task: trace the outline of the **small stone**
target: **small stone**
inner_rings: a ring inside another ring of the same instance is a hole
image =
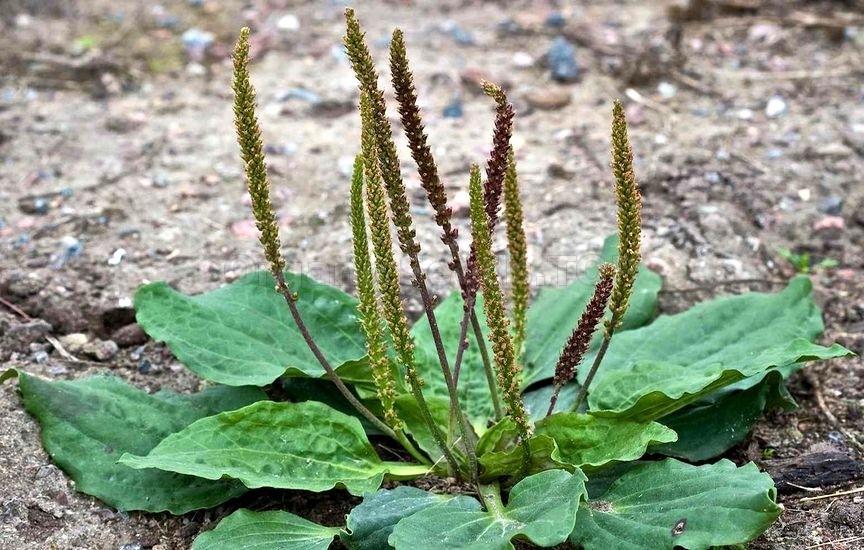
[[[843,198],[833,195],[825,198],[820,205],[820,211],[831,216],[838,216],[841,214],[843,206]]]
[[[203,60],[207,50],[214,42],[214,34],[193,27],[185,31],[181,37],[188,58],[193,61],[199,61]]]
[[[82,352],[84,348],[88,343],[89,339],[87,335],[82,333],[72,333],[60,337],[59,340],[60,344],[70,353],[75,354]]]
[[[77,259],[82,254],[83,248],[83,244],[76,238],[68,235],[61,238],[58,249],[51,257],[51,267],[55,269],[60,269],[67,263],[72,260]]]
[[[442,110],[442,116],[445,118],[460,118],[464,116],[464,109],[461,100],[456,98]]]
[[[528,53],[523,51],[518,51],[513,54],[511,63],[512,62],[513,66],[521,69],[528,68],[534,65],[535,61],[534,57]]]
[[[151,367],[151,362],[146,359],[142,359],[138,364],[137,369],[140,374],[149,374]]]
[[[770,98],[766,104],[765,113],[769,118],[776,118],[785,114],[788,110],[788,106],[785,100],[780,96],[775,95]]]
[[[658,84],[657,89],[658,94],[664,99],[670,99],[674,97],[677,93],[677,87],[673,84],[663,81]]]
[[[119,347],[130,347],[144,344],[148,339],[147,335],[137,323],[131,323],[118,329],[111,334],[111,339],[116,342]]]
[[[38,364],[43,364],[47,362],[49,358],[49,356],[47,352],[43,350],[33,353],[33,360]]]
[[[526,94],[525,98],[529,105],[535,108],[543,110],[556,110],[564,107],[570,103],[572,99],[572,95],[570,91],[566,89],[547,88],[545,89],[532,90]]]
[[[108,265],[115,266],[119,265],[126,254],[126,250],[123,248],[117,248],[113,253],[107,261]]]
[[[286,14],[279,18],[276,23],[276,27],[281,31],[288,33],[292,33],[298,31],[300,28],[300,22],[297,16],[292,14]]]
[[[457,43],[461,45],[474,45],[476,42],[474,35],[469,31],[465,29],[453,20],[446,20],[441,26],[442,30],[446,33]]]
[[[813,224],[813,230],[818,232],[819,231],[829,230],[842,231],[845,226],[844,218],[837,216],[825,216],[825,217]]]
[[[578,80],[580,72],[579,66],[575,58],[575,49],[573,45],[563,37],[559,37],[554,40],[547,53],[547,58],[553,79],[560,82],[573,82]]]
[[[110,340],[100,341],[102,340],[97,340],[90,343],[84,347],[83,352],[99,361],[107,361],[113,358],[119,351],[119,346],[114,341]]]
[[[743,120],[750,120],[754,117],[754,113],[751,109],[743,108],[738,111],[736,115],[738,119]]]
[[[560,28],[566,26],[566,17],[559,12],[552,12],[546,17],[545,24],[547,27],[556,28]]]

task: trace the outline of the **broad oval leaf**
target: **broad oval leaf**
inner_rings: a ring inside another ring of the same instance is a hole
[[[653,447],[654,452],[695,462],[707,460],[718,456],[745,439],[751,429],[767,409],[779,408],[790,410],[797,406],[784,384],[784,377],[803,365],[794,365],[778,369],[743,380],[751,386],[742,390],[734,387],[739,384],[734,384],[711,394],[689,406],[659,420],[678,434],[678,441]]]
[[[256,387],[214,387],[193,395],[181,395],[163,391],[150,395],[113,377],[98,376],[72,381],[46,381],[18,371],[19,385],[26,410],[41,424],[43,445],[52,458],[75,482],[77,490],[91,495],[121,510],[168,511],[174,514],[215,506],[246,492],[246,487],[235,481],[213,481],[157,470],[137,470],[116,462],[125,453],[146,454],[164,438],[203,417],[244,406],[267,397]]]
[[[427,508],[400,521],[389,538],[389,543],[398,550],[438,550],[442,548],[465,550],[513,550],[511,539],[517,537],[528,540],[540,546],[553,546],[565,541],[573,528],[579,504],[586,495],[584,475],[578,470],[572,474],[563,470],[549,470],[528,477],[516,484],[511,491],[507,505],[497,511],[483,511],[478,500],[463,496],[454,498],[444,503]]]
[[[555,460],[578,467],[587,473],[617,462],[624,462],[636,460],[642,457],[651,446],[675,441],[678,437],[674,431],[663,425],[656,422],[637,422],[615,418],[602,418],[591,415],[571,413],[556,413],[536,423],[536,436],[546,435],[557,443],[557,452],[552,456]]]
[[[632,461],[641,458],[650,446],[675,441],[676,435],[674,431],[656,422],[643,423],[614,418],[600,418],[589,415],[570,413],[556,413],[537,422],[534,434],[529,441],[531,456],[530,473],[555,468],[578,469],[590,473],[618,462]],[[518,471],[522,458],[522,450],[516,443],[518,435],[512,419],[505,418],[488,430],[478,442],[477,451],[484,479],[509,476]]]
[[[541,288],[535,300],[529,308],[527,315],[527,329],[524,358],[523,388],[545,379],[552,378],[559,355],[570,335],[577,325],[584,309],[591,297],[598,276],[596,264],[567,286]],[[640,265],[628,311],[623,320],[621,331],[637,328],[649,323],[655,315],[658,293],[662,283],[658,274]],[[604,242],[598,262],[617,262],[618,235],[610,235]],[[598,348],[602,337],[602,331],[598,331],[593,339],[584,363],[589,364],[594,351]]]
[[[718,389],[776,367],[792,363],[848,356],[852,353],[837,344],[827,348],[812,343],[800,337],[787,344],[766,349],[737,360],[733,357],[720,363],[685,365],[650,360],[631,363],[628,368],[617,369],[605,375],[591,390],[588,401],[591,413],[600,416],[613,416],[642,421],[648,421],[661,418],[681,408]]]
[[[443,503],[453,498],[449,495],[438,495],[413,487],[401,486],[392,490],[382,489],[364,498],[363,502],[352,510],[347,518],[347,532],[340,533],[340,539],[349,550],[382,550],[390,547],[387,541],[395,526],[399,521],[429,507]]]
[[[645,463],[631,468],[621,477],[612,483],[604,494],[580,507],[575,528],[569,541],[585,550],[671,550],[677,546],[691,550],[705,550],[713,546],[742,544],[755,538],[771,525],[782,511],[776,502],[776,493],[771,477],[762,473],[751,463],[739,468],[726,459],[712,465],[694,466],[670,459],[659,462]]]
[[[192,550],[327,550],[335,536],[340,533],[340,528],[322,526],[285,511],[270,511],[258,512],[246,509],[239,509],[220,521],[215,529],[200,534],[193,543]]]
[[[179,360],[201,377],[227,385],[267,385],[282,375],[320,377],[326,374],[308,348],[295,324],[283,297],[276,292],[274,279],[267,271],[248,274],[229,285],[200,295],[187,296],[171,288],[163,281],[142,286],[135,295],[136,320],[154,340],[164,341]],[[337,370],[344,368],[349,375],[357,372],[357,364],[366,356],[365,339],[358,323],[356,308],[357,300],[336,288],[320,283],[305,275],[286,272],[286,280],[299,297],[297,305],[309,330],[326,357]]]
[[[821,315],[811,297],[811,283],[807,277],[796,277],[782,292],[774,294],[753,293],[723,298],[700,304],[680,314],[660,317],[645,327],[615,335],[589,394],[589,406],[592,411],[605,410],[602,414],[619,415],[646,420],[660,418],[696,400],[714,390],[766,371],[770,368],[807,360],[844,356],[851,353],[837,344],[828,349],[809,342],[824,330]],[[588,369],[580,369],[579,378],[584,377]]]
[[[120,462],[134,468],[153,468],[192,475],[207,479],[220,479],[225,476],[237,479],[250,488],[265,487],[322,491],[339,486],[358,496],[377,490],[387,472],[417,477],[426,471],[426,467],[382,462],[367,439],[358,420],[318,402],[311,401],[296,403],[262,401],[247,407],[202,419],[163,440],[146,456],[123,455]]]

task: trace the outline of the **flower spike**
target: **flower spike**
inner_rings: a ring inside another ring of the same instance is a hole
[[[633,169],[633,154],[628,135],[627,124],[622,104],[616,100],[613,107],[612,144],[612,167],[615,183],[619,240],[617,273],[610,301],[611,318],[606,321],[606,331],[609,335],[620,326],[629,304],[629,298],[636,278],[641,257],[641,197]]]
[[[615,267],[608,263],[604,263],[599,266],[599,279],[595,286],[594,292],[583,313],[576,327],[569,338],[561,353],[555,369],[554,386],[547,415],[552,414],[561,388],[572,380],[575,375],[577,369],[589,347],[592,337],[603,316],[612,290],[615,271]]]
[[[496,115],[493,134],[493,146],[487,161],[486,173],[487,177],[484,188],[485,207],[489,218],[489,230],[493,231],[498,219],[500,201],[505,175],[508,165],[508,158],[510,151],[510,141],[512,134],[514,111],[513,106],[508,101],[505,93],[500,87],[490,82],[483,81],[482,86],[485,93],[497,102]]]
[[[401,121],[408,139],[411,152],[417,165],[422,185],[435,212],[435,221],[443,230],[442,238],[445,242],[456,237],[455,230],[451,225],[452,209],[448,208],[445,188],[438,175],[438,169],[431,152],[417,102],[417,95],[413,81],[413,76],[410,70],[402,31],[397,29],[393,32],[390,50],[390,61],[392,80]]]
[[[385,422],[395,430],[401,429],[401,423],[396,413],[394,403],[396,396],[395,383],[387,355],[387,345],[377,301],[375,296],[374,279],[367,235],[363,196],[364,164],[362,155],[358,155],[355,160],[350,192],[350,216],[353,238],[354,259],[359,299],[358,309],[361,326],[366,336],[366,343],[370,367],[378,398],[382,405]]]
[[[259,233],[259,239],[264,249],[265,257],[273,274],[281,273],[285,266],[285,262],[281,255],[281,248],[278,225],[270,198],[270,188],[260,128],[256,112],[256,93],[250,79],[249,65],[249,29],[244,27],[241,31],[233,56],[234,71],[232,85],[235,96],[234,102],[235,128],[247,179],[247,186],[251,200],[253,213]]]
[[[522,344],[525,340],[527,310],[530,293],[529,278],[527,263],[527,247],[523,219],[523,212],[519,192],[515,154],[511,146],[508,157],[508,164],[504,182],[504,198],[506,229],[512,279],[512,293],[513,309],[512,313],[514,328],[514,345],[517,356],[521,353]]]
[[[521,441],[526,451],[525,461],[529,460],[530,456],[527,443],[531,430],[520,392],[520,368],[516,362],[512,340],[509,331],[509,322],[505,314],[503,297],[497,276],[488,219],[484,201],[479,167],[475,164],[471,168],[469,193],[470,197],[470,214],[474,248],[476,252],[479,279],[484,299],[484,308],[490,332],[489,338],[495,359],[498,385],[502,392],[509,414],[516,424]]]

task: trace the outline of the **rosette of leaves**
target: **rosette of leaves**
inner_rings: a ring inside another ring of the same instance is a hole
[[[327,549],[337,537],[348,549],[510,549],[518,539],[544,548],[564,544],[587,550],[689,548],[741,544],[758,536],[781,514],[772,480],[752,464],[707,463],[743,439],[765,409],[795,407],[783,381],[807,362],[850,355],[843,347],[814,344],[824,327],[806,276],[794,278],[783,291],[716,298],[679,314],[655,316],[660,277],[640,264],[641,204],[623,108],[613,105],[612,164],[619,233],[605,240],[596,265],[567,286],[539,289],[531,302],[515,156],[509,142],[514,112],[503,90],[488,83],[484,88],[495,102],[496,122],[484,182],[478,167],[471,174],[472,249],[460,252],[445,190],[427,142],[402,34],[394,34],[391,72],[404,128],[460,287],[436,304],[429,293],[377,73],[356,17],[347,9],[346,47],[363,97],[363,137],[353,178],[345,186],[350,202],[359,298],[285,268],[249,71],[248,29],[242,33],[235,54],[235,110],[238,140],[269,271],[252,273],[211,292],[189,296],[160,281],[141,287],[134,298],[138,324],[211,386],[198,394],[147,393],[109,376],[50,382],[10,369],[0,379],[17,377],[25,408],[40,422],[44,447],[81,490],[119,509],[180,514],[223,504],[247,491],[262,488],[321,491],[339,488],[363,499],[340,526],[322,526],[286,511],[237,509],[195,540],[194,549]],[[497,277],[491,243],[502,200],[510,262],[519,279],[508,300]],[[425,315],[408,325],[395,267],[398,253],[406,255]],[[463,494],[441,494],[411,486],[411,479],[455,476]]]

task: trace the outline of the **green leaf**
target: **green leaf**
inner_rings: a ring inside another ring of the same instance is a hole
[[[220,479],[225,476],[239,480],[249,488],[269,487],[287,489],[299,489],[319,492],[340,486],[356,496],[375,491],[380,485],[386,473],[418,476],[425,473],[426,467],[382,462],[367,439],[358,420],[314,401],[295,403],[260,401],[247,407],[202,419],[163,440],[146,456],[123,455],[120,462],[134,468],[154,468],[191,475],[207,479]]]
[[[527,332],[525,346],[523,388],[539,381],[553,377],[555,364],[568,338],[578,323],[580,317],[592,294],[598,276],[596,264],[568,286],[541,288],[535,301],[529,308],[527,315]],[[660,276],[641,265],[628,309],[619,332],[640,327],[651,321],[655,314],[658,293],[662,284]],[[616,262],[618,241],[617,234],[606,239],[598,262]],[[602,330],[595,334],[583,364],[590,364],[602,338]]]
[[[740,544],[755,538],[771,525],[782,511],[776,503],[776,491],[770,476],[762,473],[751,463],[739,468],[727,460],[705,466],[692,466],[672,459],[635,466],[612,484],[604,495],[580,507],[575,528],[569,541],[588,550],[660,550],[681,547],[691,550],[704,550],[710,547]]]
[[[638,361],[629,365],[629,369],[619,369],[607,374],[596,385],[589,395],[589,409],[597,416],[616,416],[644,421],[661,418],[720,388],[775,367],[793,363],[847,356],[852,353],[836,344],[827,349],[801,338],[787,344],[757,351],[737,361],[686,366],[656,361]]]
[[[140,287],[135,296],[136,320],[153,339],[164,341],[179,360],[201,377],[228,385],[267,385],[282,375],[317,377],[324,376],[324,371],[310,351],[295,324],[283,297],[276,292],[273,278],[268,272],[254,272],[231,284],[210,292],[194,296],[187,296],[171,288],[163,281]],[[317,282],[306,276],[286,272],[286,279],[294,292],[299,294],[297,305],[308,328],[325,356],[340,373],[342,365],[356,373],[356,365],[344,365],[365,358],[365,340],[358,323],[356,311],[357,300],[335,288]]]
[[[398,550],[438,550],[445,548],[468,550],[513,550],[511,539],[517,536],[541,546],[553,546],[565,541],[572,531],[579,503],[586,494],[583,474],[578,471],[572,474],[562,470],[549,470],[528,477],[516,484],[511,491],[507,505],[496,511],[484,511],[477,500],[463,496],[422,510],[400,521],[389,538],[389,543]]]
[[[575,466],[589,473],[612,463],[632,461],[641,458],[652,445],[674,442],[678,437],[674,431],[656,422],[635,422],[617,418],[602,418],[591,415],[568,413],[556,413],[542,420],[537,423],[535,432],[537,436],[547,435],[557,443],[557,453],[551,458]]]
[[[387,541],[395,526],[399,521],[429,507],[448,501],[454,497],[447,495],[438,495],[413,487],[401,486],[392,490],[382,489],[375,493],[364,498],[363,502],[352,510],[347,518],[347,532],[340,533],[340,539],[349,550],[381,550],[390,547]]]
[[[492,480],[502,477],[510,477],[519,472],[522,465],[523,456],[521,447],[517,444],[518,438],[518,431],[514,422],[510,417],[505,417],[494,425],[482,435],[478,442],[476,450],[481,468],[481,480],[485,481]],[[546,470],[562,468],[572,470],[572,465],[556,460],[558,449],[554,440],[546,435],[534,435],[529,439],[530,461],[528,469],[529,473],[534,473]]]
[[[467,334],[469,345],[464,354],[458,385],[460,404],[478,433],[482,433],[486,428],[486,422],[494,413],[489,389],[480,353],[470,324]],[[411,331],[416,347],[416,362],[418,370],[425,381],[424,392],[428,396],[449,399],[448,393],[429,325],[424,316],[414,324]],[[435,314],[451,367],[453,368],[460,335],[460,327],[464,310],[461,292],[453,292],[435,308]],[[478,294],[475,308],[483,333],[488,335],[488,330],[483,313],[483,296]]]
[[[151,395],[132,387],[113,377],[98,376],[72,381],[46,381],[18,371],[20,389],[26,410],[41,424],[43,445],[54,461],[74,480],[79,491],[92,495],[121,510],[167,511],[177,514],[218,505],[245,492],[243,485],[232,481],[210,481],[188,476],[154,470],[139,471],[116,462],[124,452],[146,454],[161,440],[170,434],[181,430],[197,419],[223,411],[241,407],[266,397],[257,387],[215,387],[193,395],[180,395],[162,391]]]
[[[285,511],[270,511],[258,512],[245,509],[239,509],[220,521],[215,529],[200,534],[193,543],[192,550],[270,550],[274,549],[285,550],[327,550],[335,536],[340,532],[340,528],[321,526]]]
[[[742,381],[751,384],[749,388],[739,389],[728,386],[703,398],[691,405],[661,419],[662,423],[675,431],[679,437],[677,442],[659,445],[651,449],[654,452],[698,462],[719,456],[727,450],[745,439],[751,429],[766,410],[774,408],[793,409],[797,406],[785,387],[784,377],[790,368],[773,369]],[[798,368],[802,365],[791,365]]]
[[[810,343],[823,329],[821,314],[811,298],[811,282],[805,277],[796,277],[783,292],[773,294],[753,293],[719,299],[698,305],[680,314],[660,317],[648,326],[615,335],[588,397],[590,409],[608,415],[620,415],[645,420],[660,418],[693,402],[712,391],[775,367],[803,361],[844,356],[851,353],[838,345],[826,348]],[[584,376],[587,369],[580,369],[579,376]]]
[[[600,418],[589,415],[570,413],[556,413],[537,422],[534,434],[529,441],[531,452],[530,473],[559,467],[571,470],[576,467],[589,474],[614,463],[636,460],[642,457],[650,446],[675,441],[676,435],[674,431],[656,422],[643,423],[614,418]],[[519,470],[522,458],[521,451],[516,442],[518,435],[512,420],[505,418],[487,431],[478,442],[477,451],[480,463],[483,468],[483,480],[512,475]]]

